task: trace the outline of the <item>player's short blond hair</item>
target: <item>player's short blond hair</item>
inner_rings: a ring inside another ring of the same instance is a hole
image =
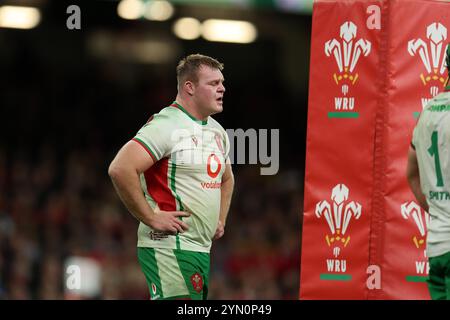
[[[180,89],[180,85],[188,80],[197,83],[198,79],[198,71],[202,65],[207,66],[213,69],[218,69],[222,71],[224,67],[224,64],[213,58],[205,55],[199,54],[191,54],[179,61],[177,68],[176,67],[177,77],[178,89]]]

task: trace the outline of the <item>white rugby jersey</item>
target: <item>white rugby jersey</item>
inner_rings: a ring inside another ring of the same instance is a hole
[[[431,219],[428,224],[427,247],[427,255],[431,257],[440,255],[450,251],[450,86],[448,86],[444,92],[438,95],[429,102],[422,112],[413,133],[412,146],[415,148],[418,162],[420,177],[422,191],[426,197],[429,208],[429,212]]]
[[[178,249],[203,252],[209,252],[219,219],[221,196],[221,182],[229,152],[229,140],[226,132],[219,123],[209,116],[206,121],[198,120],[191,116],[179,103],[175,102],[151,117],[147,123],[142,127],[133,139],[144,147],[156,163],[145,172],[140,175],[142,190],[150,206],[154,209],[158,208],[165,211],[185,211],[190,213],[190,217],[182,217],[183,221],[189,226],[189,230],[177,235],[167,235],[156,231],[141,222],[138,229],[138,247],[144,247]]]

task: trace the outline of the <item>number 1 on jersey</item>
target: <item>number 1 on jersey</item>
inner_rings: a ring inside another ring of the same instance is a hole
[[[435,163],[435,167],[437,179],[437,186],[440,187],[444,186],[443,182],[442,173],[441,169],[439,156],[438,141],[438,132],[434,130],[431,136],[431,140],[432,144],[428,150],[429,154],[433,157],[434,156]]]

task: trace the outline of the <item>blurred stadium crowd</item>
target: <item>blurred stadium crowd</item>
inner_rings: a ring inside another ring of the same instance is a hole
[[[101,290],[90,299],[149,299],[147,286],[136,257],[136,235],[138,223],[126,210],[118,198],[107,175],[108,165],[119,148],[133,136],[150,115],[170,103],[175,96],[175,65],[168,72],[164,69],[127,66],[122,69],[120,65],[83,61],[71,66],[59,67],[51,60],[34,55],[32,46],[17,46],[0,66],[1,73],[9,75],[0,79],[0,299],[67,299],[64,279],[66,259],[73,256],[90,257],[98,261],[101,272]],[[282,142],[279,174],[272,176],[260,176],[259,167],[254,165],[235,165],[236,185],[225,236],[213,243],[209,299],[298,299],[303,168],[302,157],[304,127],[297,133],[293,127],[305,125],[287,109],[282,114],[272,111],[275,105],[295,105],[287,96],[280,102],[281,93],[274,83],[259,82],[256,86],[239,90],[237,85],[233,88],[233,77],[226,74],[228,84],[223,115],[216,116],[225,128],[280,128]],[[282,123],[292,128],[283,132]],[[297,142],[297,147],[286,150]],[[265,90],[266,85],[275,90]]]

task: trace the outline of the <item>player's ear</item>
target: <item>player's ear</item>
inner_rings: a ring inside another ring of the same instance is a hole
[[[186,81],[185,84],[186,91],[191,97],[194,94],[195,86],[193,82],[191,81]]]

